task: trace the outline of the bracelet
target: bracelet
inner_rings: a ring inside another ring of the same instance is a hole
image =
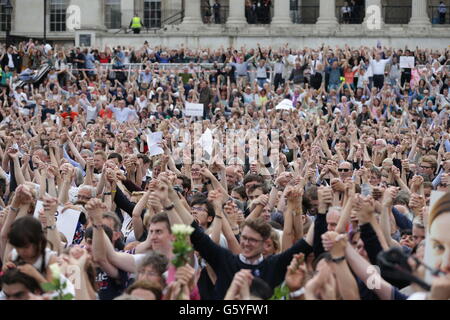
[[[345,256],[340,256],[342,257],[335,258],[331,258],[331,261],[335,263],[337,263],[341,262],[345,260]]]
[[[56,225],[54,224],[55,225],[47,226],[44,228],[47,230],[55,230],[56,229]]]
[[[173,202],[172,204],[166,207],[164,207],[164,209],[165,211],[169,211],[173,209],[174,209],[175,206]]]
[[[112,195],[112,192],[105,192],[104,195]]]
[[[19,208],[15,208],[11,206],[10,207],[10,208],[13,212],[18,213],[19,212]]]
[[[221,219],[222,219],[222,217],[218,215],[217,215],[214,217]]]
[[[103,224],[98,225],[94,224],[93,223],[93,227],[96,229],[100,229],[103,228]]]
[[[302,288],[293,292],[289,293],[289,297],[292,298],[297,298],[303,295],[304,295],[305,291],[304,287],[302,287]]]

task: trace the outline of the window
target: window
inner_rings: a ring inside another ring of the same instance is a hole
[[[6,8],[4,4],[0,2],[0,31],[10,31],[11,29],[11,8]]]
[[[111,29],[117,29],[121,28],[121,9],[120,0],[106,0],[105,5],[105,24],[106,28]]]
[[[149,28],[160,28],[161,26],[161,1],[159,0],[144,0],[144,25]]]
[[[68,4],[68,0],[50,0],[50,31],[55,32],[61,32],[66,31],[66,11]]]

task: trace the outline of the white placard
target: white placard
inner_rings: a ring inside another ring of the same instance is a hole
[[[292,110],[294,108],[293,105],[292,101],[288,99],[285,99],[279,103],[276,107],[275,109],[278,110]]]
[[[208,127],[202,135],[199,141],[204,151],[206,151],[210,156],[211,157],[212,156],[213,148],[213,139],[212,132]]]
[[[58,206],[57,213],[55,217],[57,230],[63,234],[67,238],[68,244],[72,244],[73,239],[79,219],[81,212],[73,209],[66,209],[63,213],[64,206]],[[43,207],[43,201],[38,200],[35,206],[35,210],[33,216],[37,219],[39,219],[39,212]]]
[[[186,102],[185,107],[185,115],[188,116],[194,116],[203,117],[204,107],[204,105],[202,104],[190,103]]]
[[[147,144],[149,149],[149,153],[151,157],[157,155],[162,154],[165,152],[164,151],[158,144],[162,142],[162,132],[152,132],[154,133],[147,134]]]
[[[415,57],[413,56],[401,56],[400,59],[400,68],[414,68],[415,64]]]

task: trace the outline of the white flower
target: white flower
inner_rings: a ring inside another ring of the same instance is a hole
[[[181,235],[186,234],[184,235],[189,235],[195,230],[191,226],[182,224],[174,224],[171,229],[173,234],[177,235]]]
[[[61,272],[58,264],[56,263],[54,263],[49,266],[49,267],[52,273],[52,278],[55,279],[60,279]]]

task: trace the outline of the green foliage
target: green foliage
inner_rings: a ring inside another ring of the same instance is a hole
[[[189,235],[185,234],[175,234],[176,239],[173,243],[173,252],[175,257],[172,260],[172,264],[177,268],[184,266],[188,261],[189,255],[193,250],[188,240]]]
[[[290,292],[287,286],[283,284],[275,288],[273,296],[268,300],[280,300],[284,297],[285,300],[289,300],[289,294]]]

